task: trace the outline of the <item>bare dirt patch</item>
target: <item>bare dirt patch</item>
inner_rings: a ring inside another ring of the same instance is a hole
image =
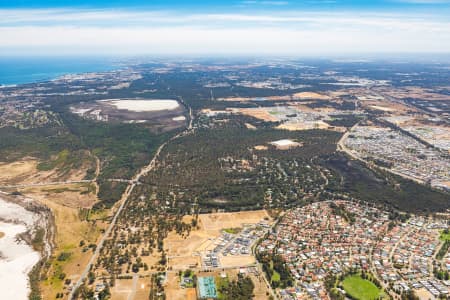
[[[248,211],[229,213],[221,213],[203,214],[198,216],[201,221],[204,231],[216,230],[220,230],[226,228],[230,228],[243,227],[244,224],[255,224],[259,222],[263,219],[270,217],[265,210],[259,210],[257,211]]]
[[[294,99],[304,100],[311,99],[328,100],[332,99],[329,96],[313,92],[300,92],[292,95],[293,100]]]
[[[302,130],[319,129],[330,129],[330,125],[323,121],[317,121],[313,122],[287,122],[279,125],[275,128],[280,129],[292,131]]]
[[[194,300],[198,298],[196,296],[196,292],[195,288],[181,288],[180,285],[180,279],[177,273],[174,272],[168,273],[167,284],[165,287],[165,290],[167,298],[167,299],[180,300],[190,299]]]
[[[53,185],[24,188],[20,189],[21,192],[39,200],[46,201],[50,201],[56,204],[77,210],[81,208],[90,208],[97,200],[95,193],[95,186],[90,183],[82,183],[80,184],[71,184]]]
[[[41,287],[44,299],[53,299],[57,292],[62,292],[66,290],[65,282],[59,276],[65,273],[65,277],[74,281],[79,277],[92,254],[92,249],[86,248],[90,243],[97,244],[101,231],[105,229],[107,224],[101,221],[91,222],[86,221],[85,216],[80,208],[91,205],[97,201],[95,193],[89,193],[81,194],[84,185],[75,184],[69,185],[26,188],[19,191],[25,195],[36,200],[50,208],[55,218],[56,233],[55,242],[56,246],[52,254],[50,261],[50,266],[47,271],[47,279],[41,283]],[[60,256],[64,252],[68,257],[61,260]],[[80,246],[80,241],[84,241],[84,246]]]
[[[258,145],[253,148],[258,151],[263,151],[268,150],[268,147],[264,145]]]
[[[167,251],[169,267],[175,270],[184,270],[190,268],[201,267],[201,254],[216,247],[217,238],[221,235],[221,230],[228,228],[239,228],[244,226],[244,224],[254,224],[258,223],[265,218],[270,218],[268,214],[264,209],[257,211],[250,211],[230,213],[223,213],[201,214],[198,219],[198,229],[193,229],[188,237],[182,237],[174,232],[169,233],[168,237],[164,241],[164,247]],[[236,256],[227,258],[226,262],[232,265],[240,266],[250,264],[254,262],[253,256]],[[191,217],[186,216],[183,222],[190,222]]]
[[[71,169],[62,173],[56,166],[53,170],[44,171],[38,170],[39,160],[29,157],[24,158],[24,159],[10,163],[0,163],[0,185],[21,185],[41,183],[46,183],[64,181],[75,181],[84,179],[86,175],[87,170],[90,166],[88,160],[79,168],[75,169]]]
[[[282,139],[284,140],[280,140],[269,143],[273,145],[278,149],[283,150],[285,150],[302,146],[302,143],[297,142],[292,140],[286,139]]]
[[[255,118],[260,119],[264,121],[272,122],[276,122],[277,120],[277,118],[270,114],[266,109],[254,108],[241,108],[243,109],[238,109],[238,112],[244,115],[247,115]]]
[[[234,267],[238,268],[243,266],[247,266],[256,263],[256,260],[254,256],[248,255],[242,255],[238,256],[222,256],[220,257],[220,261],[223,266],[230,267]]]
[[[112,297],[111,295],[111,300],[127,300],[129,295],[132,291],[133,281],[132,279],[120,279],[116,280],[115,285],[112,289],[111,287],[111,291]]]

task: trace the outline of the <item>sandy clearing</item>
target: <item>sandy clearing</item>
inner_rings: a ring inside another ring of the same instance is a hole
[[[182,256],[184,257],[179,257],[169,258],[169,264],[172,268],[174,270],[184,270],[192,268],[201,266],[201,261],[199,256]]]
[[[370,105],[372,106],[368,106],[371,108],[382,111],[389,112],[395,111],[396,110],[391,108],[375,105]]]
[[[7,202],[0,198],[0,219],[13,221],[18,224],[0,222],[0,230],[4,235],[0,240],[0,251],[2,258],[0,258],[0,291],[2,291],[2,298],[7,299],[28,299],[29,286],[28,283],[28,274],[34,265],[39,261],[40,257],[39,253],[35,252],[31,247],[23,241],[17,241],[16,236],[21,233],[26,232],[33,225],[35,217],[32,212],[27,211],[22,207],[13,203]]]
[[[243,108],[237,110],[238,112],[239,113],[253,117],[259,119],[270,122],[275,122],[279,120],[267,111],[267,109],[255,108]]]
[[[118,279],[115,281],[115,285],[111,290],[111,300],[126,300],[128,299],[128,295],[130,294],[132,290],[133,280],[131,279]]]
[[[171,119],[174,121],[185,121],[186,119],[186,117],[184,116],[178,116]]]
[[[301,146],[303,144],[287,139],[281,139],[283,140],[274,141],[269,144],[271,144],[275,146],[276,148],[281,149],[288,149]]]
[[[10,163],[4,163],[0,162],[0,185],[30,184],[39,183],[43,183],[59,181],[74,180],[82,180],[86,176],[86,172],[89,167],[89,162],[84,163],[79,169],[72,169],[63,175],[59,174],[57,168],[47,171],[39,171],[37,168],[39,160],[30,157],[26,157],[21,160]]]
[[[81,195],[80,192],[83,191],[80,184],[72,184],[70,185],[65,185],[46,187],[37,187],[22,189],[18,190],[23,194],[29,196],[48,207],[52,212],[55,218],[56,233],[55,240],[55,248],[52,254],[55,256],[62,252],[70,252],[71,256],[67,261],[59,262],[53,260],[48,274],[48,279],[41,282],[41,288],[44,299],[48,299],[53,298],[56,293],[63,292],[63,282],[57,278],[54,278],[54,268],[56,263],[60,265],[63,272],[67,274],[67,278],[74,280],[79,277],[92,254],[91,250],[83,252],[79,244],[82,239],[86,245],[97,242],[101,232],[106,226],[105,222],[97,221],[94,223],[90,223],[80,218],[79,207],[90,207],[96,200],[95,194],[89,194]],[[58,189],[64,191],[59,193]]]
[[[88,191],[90,183],[83,183],[81,184],[66,184],[51,186],[33,187],[23,188],[19,190],[24,194],[27,194],[31,197],[43,201],[50,201],[53,203],[70,208],[78,210],[80,208],[91,208],[93,204],[97,202],[97,199],[94,192],[90,193],[84,193]],[[94,188],[91,189],[94,191]]]
[[[255,150],[260,151],[268,150],[268,147],[264,145],[258,145],[254,147]]]
[[[204,230],[220,230],[224,228],[230,228],[243,227],[244,224],[255,224],[259,222],[263,219],[269,216],[265,210],[260,210],[258,211],[247,211],[231,213],[221,213],[205,214],[199,215],[199,219],[201,220]]]
[[[292,95],[293,98],[302,100],[305,99],[312,99],[327,100],[331,99],[329,96],[313,92],[300,92]]]
[[[176,270],[191,268],[195,266],[201,266],[200,253],[214,249],[216,245],[217,239],[221,234],[221,230],[225,228],[232,228],[243,227],[244,224],[254,224],[258,223],[265,218],[270,218],[265,210],[259,210],[257,211],[249,211],[229,213],[221,213],[203,214],[199,215],[198,224],[199,229],[195,229],[191,231],[189,237],[183,238],[174,232],[170,232],[164,242],[164,248],[167,249],[167,254],[169,258],[168,262],[169,266]],[[249,264],[249,257],[239,260],[239,256],[229,258],[231,265],[239,266]],[[184,216],[183,221],[189,223],[191,216]],[[251,260],[250,264],[255,262]]]
[[[323,121],[316,121],[314,122],[288,122],[281,124],[276,127],[276,129],[280,129],[294,131],[300,130],[321,129],[329,129],[330,125]]]
[[[19,300],[24,299],[28,299],[29,286],[28,279],[28,274],[34,265],[39,261],[40,257],[38,253],[34,251],[31,247],[24,242],[16,242],[16,235],[27,230],[25,226],[0,222],[0,229],[5,233],[5,237],[0,240],[0,252],[6,259],[0,259],[0,289],[2,292],[2,299],[15,299]]]
[[[229,256],[220,256],[220,262],[223,267],[235,267],[237,268],[250,265],[255,263],[256,261],[255,257],[253,256],[248,255],[244,256],[245,255],[233,256]]]
[[[257,129],[255,126],[249,123],[245,123],[246,128],[249,129],[253,129],[251,130]]]
[[[195,288],[188,288],[184,289],[180,287],[180,280],[178,274],[174,273],[168,273],[167,284],[164,289],[166,293],[167,299],[174,300],[176,300],[197,299],[196,294]],[[191,297],[194,296],[194,298]]]
[[[146,112],[166,110],[173,110],[179,107],[179,103],[175,100],[167,100],[159,99],[151,100],[153,99],[143,100],[123,100],[117,99],[119,100],[101,100],[101,102],[109,104],[114,106],[120,110],[125,110],[137,112]]]

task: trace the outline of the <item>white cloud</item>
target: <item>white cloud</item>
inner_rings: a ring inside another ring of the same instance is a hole
[[[428,15],[370,14],[299,12],[286,12],[274,14],[200,14],[183,15],[169,12],[154,12],[76,10],[0,10],[0,53],[45,51],[54,53],[135,54],[286,54],[294,55],[315,54],[334,54],[370,52],[374,53],[403,52],[450,52],[450,21],[444,19],[434,19]]]

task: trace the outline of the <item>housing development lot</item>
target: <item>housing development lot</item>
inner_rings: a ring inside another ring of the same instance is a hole
[[[450,160],[448,156],[436,149],[427,146],[411,137],[386,127],[370,126],[358,126],[351,131],[345,142],[346,147],[348,147],[354,155],[368,161],[371,161],[394,172],[430,185],[436,187],[446,189],[450,189]]]
[[[283,299],[297,299],[322,298],[334,288],[328,285],[330,276],[342,277],[357,276],[368,279],[379,288],[381,297],[398,294],[412,290],[428,293],[429,298],[448,295],[450,291],[449,281],[435,279],[433,266],[443,266],[448,270],[450,266],[436,255],[444,243],[439,239],[441,231],[448,227],[445,220],[412,216],[403,222],[393,220],[389,213],[369,205],[346,201],[324,201],[288,211],[270,234],[259,244],[257,251],[260,256],[272,258],[271,266],[279,257],[284,263],[295,288],[282,288],[279,292]],[[279,279],[272,276],[272,282]]]

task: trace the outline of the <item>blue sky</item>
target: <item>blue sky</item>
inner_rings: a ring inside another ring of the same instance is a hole
[[[59,55],[72,54],[131,55],[154,54],[261,55],[338,55],[400,53],[450,53],[450,0],[388,0],[380,1],[316,0],[295,1],[291,0],[179,1],[146,0],[72,1],[0,0],[0,55]]]

